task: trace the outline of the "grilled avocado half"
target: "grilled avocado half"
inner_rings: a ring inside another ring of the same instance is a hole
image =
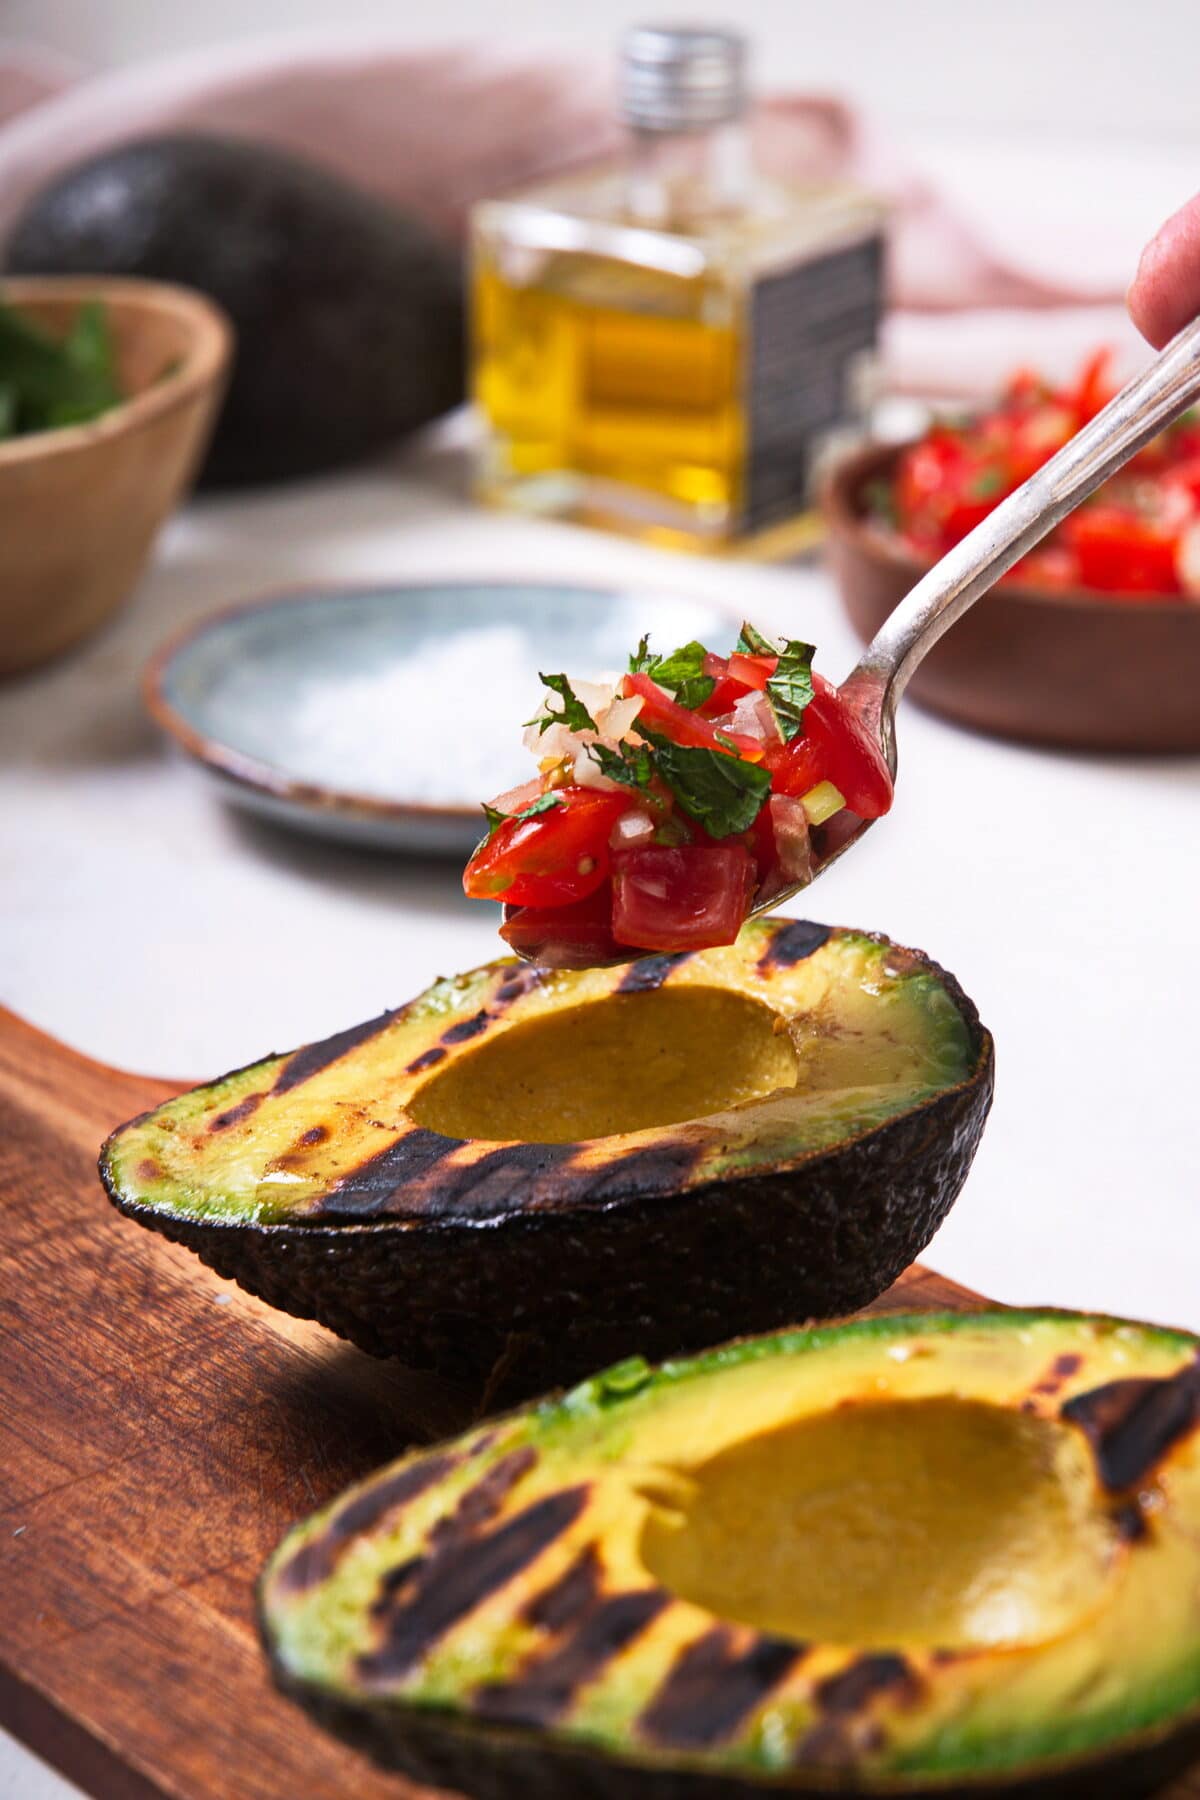
[[[260,1582],[260,1620],[277,1681],[327,1724],[389,1766],[488,1800],[572,1794],[606,1800],[747,1800],[774,1792],[868,1796],[1059,1795],[1132,1800],[1200,1754],[1200,1340],[1179,1332],[1079,1314],[998,1312],[879,1317],[745,1341],[654,1369],[637,1358],[484,1431],[392,1464],[293,1530]]]
[[[780,919],[751,922],[733,948],[645,958],[620,968],[548,973],[508,959],[438,983],[408,1005],[288,1055],[272,1057],[183,1095],[116,1131],[102,1151],[101,1173],[113,1201],[132,1218],[177,1240],[275,1306],[318,1320],[367,1349],[511,1393],[542,1391],[634,1351],[655,1357],[807,1318],[849,1312],[879,1295],[926,1244],[961,1188],[978,1142],[992,1093],[992,1042],[956,982],[921,954],[864,933]]]

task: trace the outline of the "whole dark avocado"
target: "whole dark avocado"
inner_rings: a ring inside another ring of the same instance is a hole
[[[170,135],[128,143],[67,170],[32,201],[7,239],[5,266],[10,273],[128,275],[179,283],[202,291],[223,306],[236,326],[237,348],[231,383],[202,479],[212,486],[283,480],[351,463],[397,440],[460,402],[464,392],[462,271],[459,256],[420,223],[300,158],[254,142],[208,135]]]
[[[750,922],[734,946],[592,970],[547,972],[508,959],[436,984],[407,1006],[183,1095],[114,1133],[102,1153],[101,1173],[113,1202],[135,1221],[179,1241],[271,1304],[320,1321],[365,1348],[511,1395],[543,1389],[632,1352],[659,1356],[812,1316],[847,1313],[881,1294],[930,1240],[966,1178],[992,1098],[992,1042],[958,983],[924,956],[875,935],[780,918]]]

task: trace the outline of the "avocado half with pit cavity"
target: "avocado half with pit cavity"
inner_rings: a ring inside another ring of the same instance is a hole
[[[880,1317],[742,1342],[655,1370],[634,1358],[557,1399],[385,1468],[292,1531],[260,1581],[260,1622],[277,1681],[323,1721],[385,1764],[488,1800],[574,1795],[640,1800],[748,1800],[775,1792],[874,1796],[1042,1794],[1125,1800],[1147,1793],[1200,1752],[1200,1340],[1179,1332],[1083,1315],[1019,1312]]]
[[[512,1393],[544,1390],[634,1351],[657,1357],[756,1330],[854,1310],[879,1295],[927,1243],[965,1180],[992,1095],[992,1042],[956,982],[920,954],[858,932],[777,919],[750,923],[733,948],[645,958],[620,968],[548,973],[507,959],[437,984],[407,1006],[286,1056],[274,1056],[175,1099],[117,1131],[102,1151],[101,1171],[112,1200],[131,1217],[178,1240],[270,1303],[325,1324],[367,1349]]]

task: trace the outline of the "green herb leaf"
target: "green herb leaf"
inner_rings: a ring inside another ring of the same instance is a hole
[[[735,649],[736,653],[773,656],[778,654],[778,646],[766,637],[747,621],[743,621]]]
[[[547,791],[515,814],[507,814],[487,804],[482,807],[489,828],[488,836],[489,840],[501,826],[508,822],[517,823],[545,813],[562,804],[561,796],[556,791]]]
[[[115,405],[121,398],[107,316],[104,307],[95,301],[81,308],[68,338],[61,342],[44,332],[16,310],[0,302],[0,388],[7,394],[5,435],[34,432],[90,420]]]
[[[570,731],[597,730],[595,722],[585,706],[577,698],[566,675],[562,673],[549,675],[539,672],[539,678],[545,687],[564,701],[561,710],[551,710],[537,714],[525,723],[529,725],[537,724],[542,735],[552,724],[563,723]]]
[[[702,747],[678,746],[670,739],[635,724],[635,729],[653,745],[656,771],[670,788],[680,807],[716,838],[735,835],[751,828],[771,787],[771,771],[731,755]]]
[[[588,744],[587,751],[607,778],[636,789],[643,789],[649,786],[654,774],[654,763],[651,751],[645,744],[631,744],[623,740],[615,750],[603,743]]]
[[[668,657],[660,658],[649,651],[647,637],[643,637],[636,653],[630,660],[630,672],[646,674],[659,685],[671,692],[679,704],[696,711],[709,698],[715,686],[715,680],[702,671],[708,651],[703,644],[695,640],[679,648]]]
[[[767,682],[766,693],[782,737],[788,743],[803,731],[803,714],[813,698],[812,660],[815,646],[796,640],[786,640],[784,648],[780,653],[777,669]]]
[[[630,673],[646,672],[652,663],[658,660],[649,650],[649,635],[644,633],[639,642],[637,651],[629,657],[628,668]]]

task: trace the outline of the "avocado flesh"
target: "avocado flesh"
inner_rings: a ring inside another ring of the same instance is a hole
[[[176,1238],[274,1304],[320,1320],[369,1349],[469,1379],[492,1375],[503,1358],[509,1392],[548,1387],[633,1350],[658,1355],[809,1316],[853,1310],[882,1292],[927,1242],[964,1180],[991,1100],[992,1044],[955,981],[921,955],[867,934],[779,919],[751,923],[734,946],[683,957],[649,957],[621,968],[547,973],[507,960],[437,984],[405,1008],[185,1094],[117,1131],[102,1152],[102,1176],[115,1203],[140,1222]]]
[[[743,1342],[653,1371],[636,1359],[493,1428],[391,1465],[293,1531],[273,1556],[260,1585],[261,1625],[279,1683],[381,1761],[479,1794],[748,1795],[761,1792],[1143,1794],[1200,1753],[1200,1342],[1184,1333],[1082,1315],[994,1312],[877,1318]]]

